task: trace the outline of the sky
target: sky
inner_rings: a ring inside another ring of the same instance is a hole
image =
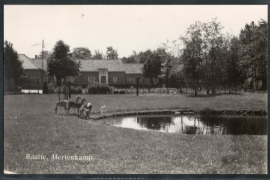
[[[58,40],[62,40],[69,45],[71,51],[76,47],[87,47],[94,54],[94,50],[98,50],[105,54],[107,47],[111,46],[118,51],[119,57],[129,56],[133,54],[133,51],[139,52],[149,49],[154,50],[166,42],[175,40],[182,36],[184,36],[188,27],[197,21],[208,22],[215,18],[224,28],[222,33],[229,33],[238,36],[242,28],[253,21],[256,23],[261,19],[267,20],[267,5],[80,5],[76,6],[72,5],[4,5],[4,39],[12,43],[15,50],[20,54],[24,54],[32,58],[41,52],[42,48],[41,44],[43,39],[45,45],[44,50],[51,51]]]

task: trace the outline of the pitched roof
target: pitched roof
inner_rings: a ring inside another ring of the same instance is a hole
[[[129,63],[125,63],[127,64],[123,64],[124,68],[126,72],[126,74],[142,74],[143,64],[137,64]]]
[[[31,60],[36,63],[40,68],[41,70],[42,68],[42,59],[40,58],[35,58]],[[47,68],[47,60],[45,59],[43,59],[43,68],[46,72]]]
[[[123,72],[125,71],[122,61],[118,59],[114,60],[80,60],[81,63],[81,67],[80,71],[98,71],[98,69],[103,68],[105,68],[109,70],[107,71],[116,72]],[[78,61],[80,61],[79,60],[75,60]]]
[[[19,59],[23,62],[22,65],[24,69],[42,69],[34,62],[33,61],[33,60],[28,57],[24,54],[18,54]]]
[[[128,74],[141,74],[142,72],[143,64],[127,63],[123,64],[121,60],[120,59],[112,60],[94,60],[90,59],[92,60],[81,60],[80,59],[81,65],[80,71],[86,72],[87,71],[95,71],[97,72],[99,68],[105,68],[112,72],[124,72],[124,71]],[[38,69],[42,69],[42,60],[41,58],[37,58],[31,59],[26,56],[28,59],[30,61],[38,67],[40,68]],[[43,69],[46,70],[47,70],[47,60],[45,59],[43,59]],[[78,62],[80,60],[75,60]]]

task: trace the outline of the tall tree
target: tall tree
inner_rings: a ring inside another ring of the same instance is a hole
[[[53,52],[51,56],[47,59],[48,63],[48,73],[50,76],[54,76],[58,79],[56,80],[60,80],[63,78],[66,82],[66,78],[69,76],[75,76],[79,74],[79,69],[81,66],[80,62],[81,61],[77,62],[70,58],[69,51],[70,51],[69,46],[65,44],[62,40],[61,40],[57,42],[53,49]]]
[[[261,90],[267,90],[267,78],[268,64],[267,66],[268,58],[268,24],[265,20],[261,19],[259,22],[259,25],[255,32],[256,48],[257,69],[258,73],[257,74],[257,80],[260,80],[262,81],[262,85]],[[258,81],[257,82],[257,90],[258,88]]]
[[[218,81],[220,73],[219,68],[221,67],[220,64],[222,60],[222,55],[223,55],[220,51],[222,48],[224,42],[224,38],[221,32],[223,28],[220,23],[219,21],[218,23],[216,18],[211,21],[203,24],[204,42],[206,46],[206,50],[207,56],[206,61],[207,59],[206,66],[206,80],[208,85],[207,89],[207,93],[209,93],[209,89],[211,89],[212,94],[216,94],[216,84]]]
[[[128,57],[124,57],[121,59],[123,63],[138,63],[137,58],[138,60],[137,55],[137,54],[134,50],[133,53],[133,54]]]
[[[233,86],[236,92],[236,87],[240,82],[243,78],[241,75],[241,73],[239,65],[239,58],[238,54],[239,48],[239,39],[236,37],[232,37],[232,38],[229,45],[229,50],[227,54],[226,59],[226,72],[228,81],[229,91],[229,93],[231,89]]]
[[[161,48],[157,49],[157,52],[161,54],[162,57],[164,57],[162,67],[162,74],[165,75],[165,81],[168,88],[168,84],[171,87],[179,87],[179,81],[183,80],[183,75],[181,71],[182,69],[182,64],[179,63],[180,61],[179,57],[178,59],[179,53],[179,43],[180,39],[172,41],[167,40],[166,42],[161,44]]]
[[[39,57],[42,58],[42,54],[43,54],[43,58],[46,59],[49,57],[50,53],[49,51],[44,51],[42,52],[41,50]]]
[[[128,57],[124,57],[121,59],[123,63],[136,63],[135,57],[134,56],[130,56]]]
[[[267,49],[267,30],[268,24],[265,20],[261,20],[260,22],[259,20],[259,25],[257,25],[253,22],[249,23],[251,24],[246,24],[244,29],[241,30],[239,37],[240,41],[239,52],[240,63],[241,67],[245,73],[247,78],[251,80],[250,86],[253,90],[257,89],[258,91],[258,81],[261,80],[262,82],[262,89],[266,91],[267,85],[267,81],[266,83],[267,75],[267,60],[268,56]]]
[[[189,25],[191,26],[187,29],[187,33],[185,37],[181,37],[184,47],[182,53],[181,58],[180,58],[184,66],[184,69],[183,69],[186,79],[191,80],[195,83],[194,84],[195,96],[197,96],[197,84],[203,77],[201,65],[202,65],[202,57],[203,53],[202,48],[203,42],[202,38],[203,24],[199,22],[195,22],[195,24]]]
[[[4,75],[6,80],[10,79],[14,79],[16,85],[18,82],[18,78],[23,74],[23,70],[22,63],[19,59],[18,55],[16,51],[13,47],[13,44],[7,41],[5,41],[4,44]]]
[[[76,47],[75,49],[74,47],[72,54],[73,58],[78,59],[91,59],[92,57],[91,52],[88,48],[84,47]]]
[[[113,47],[111,46],[109,47],[107,47],[106,56],[107,54],[106,58],[107,56],[107,59],[118,59],[118,55],[117,50],[113,49]]]
[[[150,83],[153,83],[153,80],[157,78],[161,73],[161,66],[162,60],[161,62],[162,57],[156,52],[155,51],[153,52],[150,50],[145,51],[147,52],[142,53],[141,59],[142,58],[144,62],[143,70],[143,74],[145,78],[149,78],[150,79]]]
[[[245,73],[246,79],[247,81],[250,77],[251,78],[250,89],[251,87],[254,91],[254,75],[255,61],[254,57],[255,57],[253,44],[254,46],[252,35],[253,37],[253,33],[255,26],[254,22],[251,22],[251,24],[246,24],[244,29],[241,30],[239,37],[240,42],[239,53],[240,63],[241,67]]]
[[[97,60],[101,59],[99,60],[103,59],[103,53],[98,50],[95,50],[95,54],[93,55],[93,59],[99,59]]]
[[[172,61],[171,57],[167,56],[169,57],[166,57],[165,63],[164,61],[161,65],[161,73],[165,78],[166,87],[168,88],[170,85],[170,80],[172,73],[171,74],[172,66]]]

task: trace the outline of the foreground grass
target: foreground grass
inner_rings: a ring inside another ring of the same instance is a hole
[[[13,96],[5,96],[4,117],[4,169],[19,173],[86,173],[176,173],[226,173],[249,173],[267,173],[267,136],[217,136],[169,134],[152,131],[140,131],[103,125],[92,121],[85,121],[73,116],[58,115],[54,114],[53,109],[57,95],[15,95]],[[119,111],[166,108],[182,108],[201,109],[206,108],[219,109],[256,109],[260,108],[266,110],[266,94],[246,94],[228,95],[211,97],[192,97],[171,95],[155,96],[112,95],[103,96],[97,95],[89,95],[85,97],[94,105],[93,112],[98,114],[100,106],[105,104],[109,111]],[[92,161],[85,161],[51,160],[51,154],[93,156]],[[47,156],[50,160],[26,160],[26,154],[42,154]]]

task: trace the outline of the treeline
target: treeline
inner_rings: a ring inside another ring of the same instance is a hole
[[[197,92],[196,86],[203,84],[207,94],[215,94],[218,86],[222,85],[231,91],[239,87],[258,91],[267,89],[267,61],[268,57],[267,48],[267,31],[268,23],[264,20],[260,20],[257,25],[253,22],[246,24],[241,31],[239,36],[233,36],[227,33],[222,33],[223,26],[215,19],[209,22],[196,22],[188,27],[185,36],[182,36],[177,40],[170,47],[168,43],[163,44],[161,48],[153,51],[149,50],[139,53],[133,52],[132,56],[121,58],[124,63],[143,63],[144,67],[143,71],[145,77],[152,79],[159,78],[166,81],[167,87],[171,81],[175,84],[180,81],[193,82],[196,96]]]
[[[180,56],[180,60],[183,65],[183,75],[185,79],[188,79],[198,83],[202,81],[206,82],[206,90],[207,94],[215,94],[217,83],[222,82],[228,85],[229,90],[240,85],[240,86],[254,90],[266,90],[267,86],[267,29],[268,23],[262,19],[257,25],[253,22],[246,24],[244,28],[241,31],[239,37],[221,33],[222,25],[214,19],[210,22],[204,23],[196,22],[190,26],[187,30],[186,36],[180,38],[184,47]],[[261,85],[259,89],[259,81]]]
[[[118,59],[118,55],[119,57],[117,50],[115,49],[111,46],[108,46],[106,52],[104,55],[101,51],[97,50],[94,51],[94,55],[89,49],[90,48],[84,47],[79,47],[73,48],[72,52],[69,53],[69,56],[73,57],[75,59],[85,60],[89,60],[93,59],[94,60],[111,59]],[[53,53],[48,51],[43,51],[42,53],[41,51],[39,57],[41,58],[43,52],[43,58],[46,59]]]

